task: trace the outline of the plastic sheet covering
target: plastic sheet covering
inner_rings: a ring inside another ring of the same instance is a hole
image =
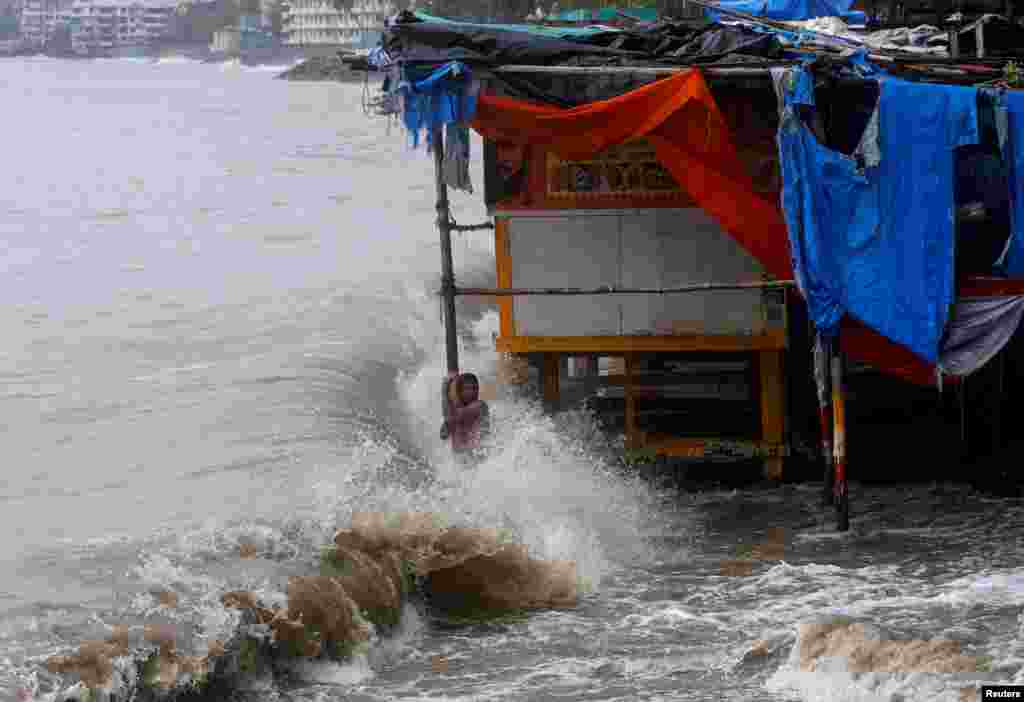
[[[930,362],[936,362],[954,293],[954,148],[978,142],[977,90],[957,86],[923,85],[886,77],[880,81],[878,140],[882,158],[876,167],[866,167],[867,153],[859,147],[852,157],[824,147],[804,123],[798,110],[815,107],[810,75],[800,68],[787,73],[782,89],[787,100],[779,133],[780,158],[783,174],[783,204],[798,281],[817,329],[831,337],[846,313]]]
[[[715,60],[732,54],[769,60],[783,57],[782,42],[777,34],[760,32],[746,26],[717,24],[701,27],[679,22],[662,21],[623,28],[600,26],[578,27],[545,27],[534,25],[489,25],[450,21],[421,14],[404,13],[388,31],[384,44],[391,58],[413,63],[440,64],[448,61],[508,65],[526,64],[549,65],[572,61],[586,64],[658,59],[682,62]]]
[[[941,29],[928,25],[881,30],[868,33],[851,31],[850,25],[858,23],[850,18],[830,17],[822,17],[811,20],[790,22],[794,28],[807,30],[836,37],[863,45],[874,49],[926,54],[947,55],[948,34]]]
[[[941,373],[957,376],[966,376],[981,368],[999,353],[1009,341],[1019,326],[1024,315],[1024,296],[1004,296],[1000,297],[966,298],[958,300],[948,326],[938,366]]]
[[[439,64],[448,61],[457,61],[507,64],[549,64],[588,56],[611,57],[630,56],[628,52],[607,48],[604,44],[612,43],[620,31],[611,27],[549,28],[532,25],[492,25],[457,22],[406,11],[400,15],[387,34],[385,47],[391,55],[407,62]]]
[[[1003,160],[1007,165],[1010,195],[1011,235],[1002,261],[1007,274],[1017,277],[1024,276],[1024,93],[1017,91],[1002,91],[997,96],[997,121],[1001,127],[999,136]]]
[[[716,4],[724,9],[737,11],[756,16],[776,20],[806,20],[822,17],[843,17],[848,15],[863,22],[864,15],[861,11],[851,15],[852,0],[720,0]],[[710,10],[708,14],[711,19],[717,20],[719,14]]]
[[[442,177],[447,186],[472,194],[473,190],[470,174],[470,140],[468,127],[464,124],[448,123],[445,127],[445,149],[443,170]]]
[[[468,67],[454,60],[438,68],[425,77],[418,79],[406,79],[399,88],[403,98],[403,121],[412,138],[414,146],[418,145],[420,133],[426,130],[429,145],[433,128],[449,124],[468,124],[475,114],[479,86],[472,78]]]
[[[367,56],[367,60],[369,64],[379,69],[387,68],[393,61],[392,57],[389,54],[382,46],[377,46],[370,50]]]

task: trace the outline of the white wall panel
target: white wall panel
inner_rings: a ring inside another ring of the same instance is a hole
[[[622,286],[627,288],[662,287],[663,273],[663,262],[659,250],[659,239],[657,235],[658,212],[651,211],[641,214],[620,216],[622,240]],[[655,333],[655,325],[662,315],[666,299],[658,295],[631,295],[616,296],[622,308],[624,333],[634,335]]]
[[[588,214],[583,216],[511,217],[508,223],[514,287],[576,286],[669,287],[691,283],[753,281],[761,275],[761,266],[699,208],[615,214]],[[538,296],[515,298],[514,313],[518,335],[561,336],[594,336],[624,334],[710,333],[715,334],[758,333],[763,329],[760,290],[657,295],[581,296]]]
[[[618,216],[595,216],[572,218],[513,218],[509,224],[510,251],[513,268],[512,287],[554,287],[569,286],[592,287],[619,284],[619,253]],[[619,333],[619,310],[608,296],[531,296],[515,298],[514,307],[517,334],[542,336],[615,335]]]
[[[663,283],[667,287],[706,282],[743,282],[757,280],[763,270],[759,263],[744,250],[701,209],[670,211],[657,219],[660,259],[663,263]],[[668,297],[657,326],[682,330],[691,326],[713,334],[759,333],[762,329],[761,293],[757,290],[742,290],[681,294]]]

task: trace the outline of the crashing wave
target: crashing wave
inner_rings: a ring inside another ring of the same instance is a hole
[[[319,574],[289,577],[286,605],[265,603],[253,592],[241,590],[224,593],[219,600],[225,609],[234,611],[238,621],[227,641],[210,641],[206,655],[185,655],[179,651],[173,626],[149,625],[134,631],[125,626],[116,627],[108,639],[83,642],[76,653],[52,657],[46,661],[46,669],[71,679],[52,699],[61,702],[145,702],[149,700],[222,700],[229,692],[264,687],[310,661],[348,662],[366,650],[375,641],[396,631],[407,603],[416,598],[433,608],[447,611],[498,614],[506,611],[575,606],[578,596],[576,565],[574,561],[548,561],[532,558],[525,548],[494,529],[443,526],[442,518],[432,513],[356,513],[349,528],[336,532],[333,545],[321,551]]]

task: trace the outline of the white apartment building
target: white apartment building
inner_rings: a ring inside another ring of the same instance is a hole
[[[23,38],[31,46],[40,47],[50,39],[58,25],[68,20],[68,14],[71,4],[70,0],[24,0],[21,8],[20,29]]]
[[[337,9],[329,0],[291,0],[285,9],[284,22],[285,43],[294,46],[357,48],[364,48],[373,44],[382,31],[385,19],[395,13],[395,5],[388,0],[356,0],[350,9]]]
[[[175,0],[94,0],[74,0],[71,10],[72,46],[76,52],[85,55],[99,55],[115,53],[119,50],[145,47],[165,34],[176,7]]]

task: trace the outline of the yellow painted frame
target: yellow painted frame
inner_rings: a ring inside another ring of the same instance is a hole
[[[521,354],[545,353],[544,396],[550,402],[558,401],[557,375],[551,377],[561,354],[601,353],[626,356],[627,442],[634,448],[650,448],[660,455],[697,457],[703,455],[705,444],[713,440],[676,438],[649,441],[635,426],[635,401],[632,377],[633,354],[655,352],[756,352],[757,359],[761,428],[760,446],[766,455],[764,467],[766,478],[782,479],[785,429],[785,380],[783,368],[783,353],[787,346],[786,329],[768,329],[757,335],[716,335],[552,336],[518,336],[515,324],[513,296],[499,296],[500,334],[494,341],[498,352]],[[495,217],[496,276],[498,288],[511,288],[513,267],[508,232],[508,217]]]
[[[495,217],[495,251],[497,288],[511,288],[512,280],[512,266],[510,244],[508,233],[508,217]],[[498,296],[497,301],[499,309],[499,328],[500,338],[508,338],[516,336],[515,331],[513,305],[514,299],[509,296]]]
[[[593,336],[507,336],[503,334],[495,340],[496,351],[512,353],[596,353],[619,354],[638,352],[733,352],[756,351],[780,351],[786,348],[786,334],[784,330],[776,329],[753,335],[685,335]]]

